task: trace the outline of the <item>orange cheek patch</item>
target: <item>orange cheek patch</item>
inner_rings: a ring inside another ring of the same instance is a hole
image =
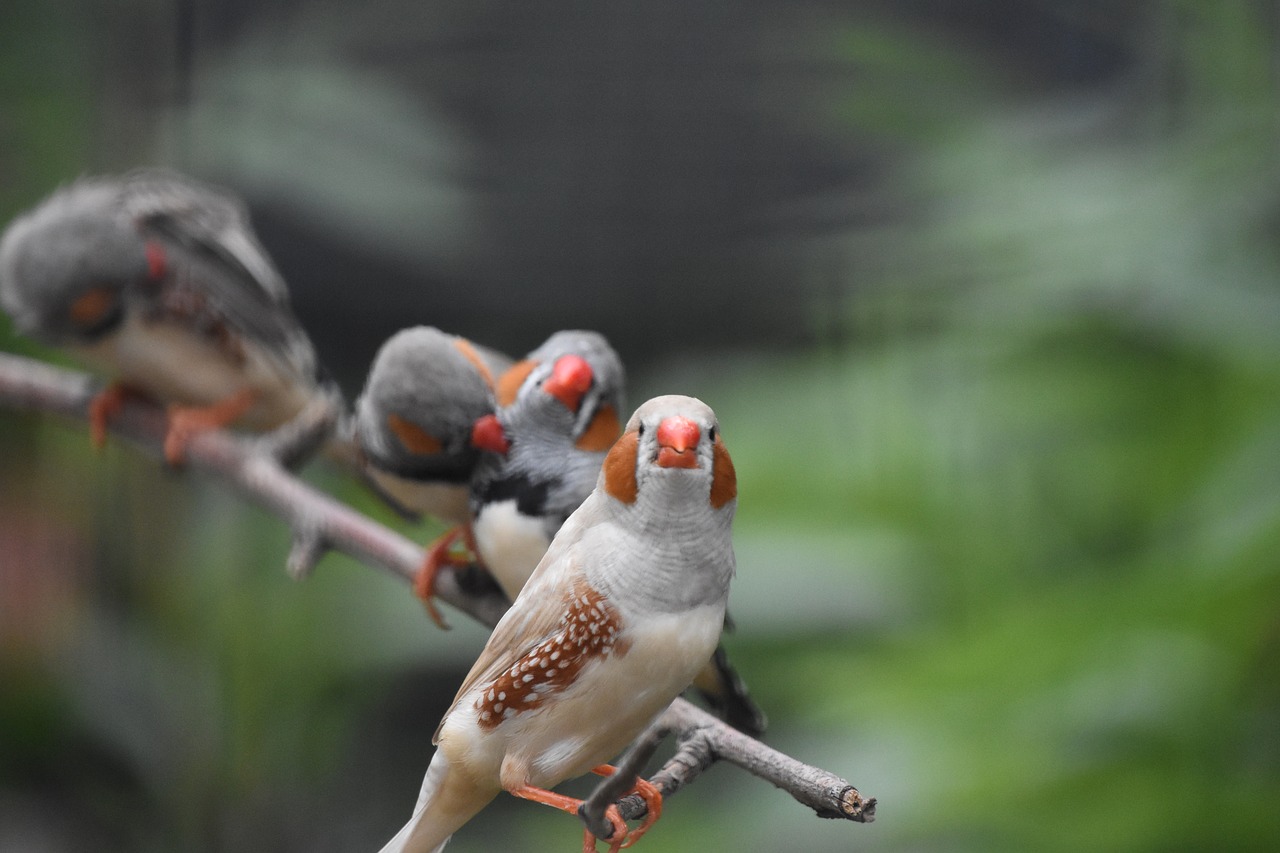
[[[468,340],[457,338],[453,342],[455,347],[476,369],[487,386],[492,390],[495,386],[494,379],[488,367]]]
[[[80,328],[91,328],[101,323],[116,306],[117,302],[116,296],[110,288],[104,287],[96,287],[81,295],[70,304],[68,313],[73,324]]]
[[[440,453],[443,449],[441,441],[432,436],[415,424],[395,414],[390,414],[387,418],[387,425],[405,449],[412,453],[419,455],[428,455]]]
[[[736,497],[737,493],[735,468],[727,450],[721,439],[717,437],[713,447],[713,476],[710,494],[710,501],[712,506],[718,509]]]
[[[638,434],[633,431],[623,435],[611,448],[603,465],[605,490],[614,498],[624,503],[634,503],[637,497],[638,487],[635,474],[638,450]]]
[[[610,406],[602,406],[581,436],[575,441],[575,447],[588,452],[597,452],[606,450],[612,446],[622,431],[622,426],[614,409]]]
[[[498,381],[496,389],[496,396],[499,406],[507,406],[514,402],[519,389],[538,363],[532,360],[523,360],[512,366]]]

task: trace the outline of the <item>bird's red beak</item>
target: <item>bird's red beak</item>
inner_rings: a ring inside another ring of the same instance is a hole
[[[503,428],[495,415],[491,413],[478,418],[474,423],[471,434],[471,445],[476,448],[505,455],[511,446]]]
[[[577,412],[583,398],[590,386],[593,378],[593,372],[588,362],[579,355],[569,354],[559,358],[553,367],[552,374],[543,384],[543,390],[558,400],[572,412]]]
[[[701,434],[699,426],[691,420],[680,416],[672,416],[665,419],[659,424],[656,436],[659,449],[657,460],[659,466],[669,468],[694,468],[698,466],[696,450]]]

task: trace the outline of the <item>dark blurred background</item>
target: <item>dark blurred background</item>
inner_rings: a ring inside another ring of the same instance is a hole
[[[323,359],[353,395],[379,343],[403,325],[430,323],[520,355],[558,327],[596,327],[615,341],[631,369],[631,404],[661,392],[696,393],[718,410],[741,477],[732,653],[772,719],[771,743],[846,777],[882,803],[871,827],[820,821],[770,786],[722,766],[674,800],[645,850],[1259,850],[1280,847],[1280,184],[1276,4],[1235,0],[596,2],[233,0],[7,0],[0,8],[0,222],[77,175],[165,163],[243,193]],[[436,722],[484,637],[462,617],[443,635],[401,585],[334,555],[301,585],[283,574],[289,532],[207,479],[170,473],[118,444],[92,454],[83,428],[0,410],[0,851],[374,851],[410,814]],[[450,850],[569,850],[579,842],[574,821],[504,797],[463,831]],[[438,529],[401,525],[340,476],[316,464],[306,477],[422,541]],[[0,348],[62,360],[13,334],[0,316]]]

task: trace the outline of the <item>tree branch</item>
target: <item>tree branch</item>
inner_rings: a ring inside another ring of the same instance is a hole
[[[866,823],[874,821],[876,799],[863,797],[848,781],[829,772],[800,762],[727,725],[714,716],[686,701],[676,700],[654,725],[679,734],[680,745],[676,753],[650,781],[669,794],[691,782],[716,760],[725,760],[784,790],[799,802],[815,810],[819,817],[851,820]],[[639,817],[645,811],[643,801],[634,795],[623,800],[619,807],[625,818]]]
[[[283,519],[294,532],[294,543],[285,564],[293,578],[305,578],[328,550],[340,551],[362,563],[412,583],[425,556],[420,546],[296,478],[280,463],[280,456],[292,456],[315,425],[304,423],[283,427],[294,432],[246,440],[221,431],[201,432],[187,444],[186,466],[213,474],[257,504]],[[877,801],[864,797],[847,781],[823,770],[802,763],[747,736],[681,698],[676,700],[657,720],[624,759],[618,778],[632,780],[661,738],[675,732],[679,743],[676,754],[649,780],[668,796],[693,781],[716,760],[728,761],[781,788],[822,817],[872,822]],[[0,407],[53,413],[83,422],[98,386],[88,376],[10,354],[0,353]],[[509,604],[484,572],[441,572],[435,580],[436,597],[487,625],[494,626]],[[130,400],[110,425],[110,430],[159,459],[166,429],[165,412],[152,404]],[[584,805],[582,816],[588,827],[600,828],[604,808],[632,786],[612,777],[604,779]],[[643,816],[647,807],[637,794],[619,800],[620,813],[629,820]],[[300,417],[321,422],[327,413],[312,410]]]
[[[216,475],[256,504],[285,520],[294,532],[295,544],[288,563],[291,575],[304,578],[326,550],[335,550],[411,583],[423,561],[423,551],[417,544],[310,486],[289,473],[270,451],[277,443],[272,439],[243,439],[217,430],[198,433],[186,447],[186,467]],[[86,421],[88,405],[98,390],[94,381],[85,375],[0,352],[0,403],[12,408],[51,412],[73,419]],[[436,597],[487,625],[495,624],[509,604],[496,585],[478,585],[469,573],[441,572],[435,582]],[[144,401],[129,399],[109,430],[160,459],[167,418],[161,409]]]

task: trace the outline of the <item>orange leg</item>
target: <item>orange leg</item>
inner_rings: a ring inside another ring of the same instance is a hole
[[[171,405],[168,410],[168,429],[164,444],[164,456],[170,465],[179,465],[184,461],[186,445],[197,433],[225,426],[235,421],[251,408],[258,398],[258,392],[247,388],[219,402],[207,407],[188,407]]]
[[[126,402],[132,399],[145,399],[145,395],[140,391],[119,381],[113,381],[90,401],[88,411],[92,446],[99,451],[105,444],[108,425],[122,410]]]
[[[460,567],[465,567],[474,561],[475,544],[469,525],[459,525],[448,530],[428,546],[423,563],[414,581],[414,592],[424,604],[432,620],[442,629],[449,629],[447,624],[432,601],[435,579],[440,570],[446,565]],[[458,555],[450,552],[460,539],[470,553],[466,555]]]
[[[509,791],[512,795],[551,806],[576,816],[583,801],[534,786],[524,785]],[[611,805],[606,811],[606,815],[613,827],[613,833],[610,837],[618,840],[610,843],[608,853],[619,853],[628,836],[626,825],[615,807]],[[583,853],[596,853],[595,836],[588,830],[584,829]]]
[[[629,848],[641,838],[661,816],[663,804],[663,800],[661,792],[658,788],[644,778],[637,776],[633,792],[637,794],[645,801],[647,813],[639,827],[627,833],[626,837],[621,845],[622,848]],[[593,773],[603,776],[611,776],[616,772],[616,768],[607,764],[603,764],[592,769]]]

